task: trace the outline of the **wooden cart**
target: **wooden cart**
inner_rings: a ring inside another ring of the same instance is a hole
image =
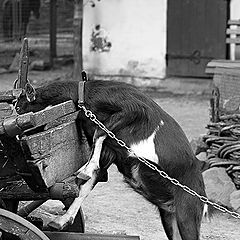
[[[72,101],[68,101],[38,112],[19,115],[15,114],[13,108],[13,103],[21,91],[27,80],[28,64],[28,46],[27,39],[24,39],[23,46],[21,50],[20,66],[17,80],[13,90],[0,93],[0,208],[0,229],[2,233],[2,239],[13,239],[14,235],[21,239],[43,240],[46,239],[107,239],[139,239],[138,237],[128,236],[119,236],[91,234],[83,234],[84,230],[84,223],[83,214],[81,208],[78,213],[74,223],[62,232],[53,232],[45,230],[41,219],[31,219],[27,216],[48,199],[54,199],[62,201],[67,209],[75,198],[79,193],[79,189],[75,182],[75,178],[73,174],[86,162],[90,154],[90,150],[84,135],[79,140],[79,133],[80,129],[77,128],[76,120],[78,113]],[[33,201],[29,204],[19,209],[19,201]]]

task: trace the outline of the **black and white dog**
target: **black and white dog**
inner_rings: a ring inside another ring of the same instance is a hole
[[[66,225],[72,223],[84,199],[97,183],[98,175],[114,163],[130,185],[135,190],[156,206],[159,210],[163,226],[169,240],[195,240],[199,239],[201,221],[203,212],[203,204],[198,198],[191,195],[161,176],[158,172],[153,170],[141,162],[136,156],[141,157],[169,175],[195,191],[199,194],[205,196],[204,185],[201,170],[204,164],[195,157],[187,138],[178,123],[150,98],[131,85],[120,82],[102,81],[86,81],[84,97],[84,106],[93,112],[102,123],[119,139],[123,140],[132,151],[120,146],[115,140],[111,138],[85,115],[82,110],[78,116],[78,120],[92,150],[91,158],[78,172],[78,177],[87,181],[80,188],[80,195],[74,201],[66,213],[53,221],[50,225],[60,230]],[[78,106],[78,82],[72,81],[61,81],[48,84],[35,90],[30,84],[26,85],[25,93],[21,94],[16,103],[16,110],[20,114],[32,111],[35,112],[43,109],[51,105],[55,105],[71,99]]]

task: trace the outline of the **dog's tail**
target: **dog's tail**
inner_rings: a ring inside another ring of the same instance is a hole
[[[203,215],[203,219],[209,222],[211,222],[212,219],[214,215],[221,213],[223,212],[218,209],[214,207],[212,206],[214,205],[208,204],[204,204]],[[215,202],[211,200],[211,202],[217,203],[220,207],[223,207],[230,211],[234,211],[235,210],[231,208],[220,203],[216,202]]]
[[[210,207],[211,205],[205,203],[204,205],[203,214],[203,220],[206,220],[207,222],[211,222],[212,217],[213,215],[213,211],[212,207]]]

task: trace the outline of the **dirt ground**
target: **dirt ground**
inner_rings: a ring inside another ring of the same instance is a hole
[[[122,177],[117,171],[115,166],[111,166],[109,173],[109,181],[106,183],[99,183],[83,204],[83,208],[86,226],[86,232],[90,233],[123,234],[140,236],[140,240],[167,240],[160,221],[159,215],[156,209],[138,194],[134,192],[122,181]],[[190,140],[197,137],[201,134],[205,133],[205,127],[209,120],[209,101],[207,97],[199,96],[162,96],[162,93],[154,92],[147,92],[160,106],[176,119],[183,129]],[[235,219],[226,214],[216,214],[213,218],[211,222],[204,220],[202,224],[201,235],[202,240],[240,240],[240,220]],[[62,212],[62,204],[58,201],[49,201],[33,213],[35,215],[42,215],[46,220]],[[63,73],[58,71],[52,72],[36,72],[30,74],[30,78],[36,82],[43,80],[49,80],[58,78]],[[4,74],[0,75],[0,90],[8,89],[12,86],[12,82],[16,77],[16,73]]]

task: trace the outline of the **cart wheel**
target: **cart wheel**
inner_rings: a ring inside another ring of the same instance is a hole
[[[67,228],[63,230],[65,231],[70,232],[75,232],[84,233],[85,229],[85,222],[83,213],[82,208],[80,208],[76,216],[73,224],[72,225],[65,227]],[[74,200],[74,198],[67,198],[66,200],[62,200],[62,202],[65,206],[67,210],[68,209]]]
[[[0,230],[1,230],[7,233],[14,235],[18,237],[22,240],[33,240],[31,239],[38,240],[50,240],[44,233],[31,223],[23,218],[14,213],[11,212],[3,209],[0,209]]]

